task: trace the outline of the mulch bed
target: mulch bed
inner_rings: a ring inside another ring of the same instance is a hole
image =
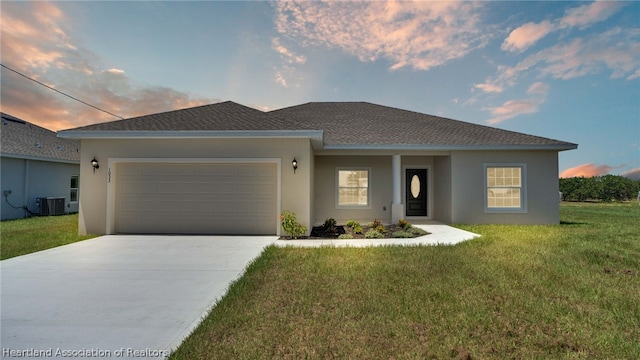
[[[372,228],[367,226],[362,226],[362,234],[358,234],[354,233],[352,228],[345,226],[339,226],[341,225],[335,227],[335,231],[330,231],[321,226],[317,226],[313,227],[310,236],[302,236],[296,239],[300,239],[316,240],[323,239],[338,239],[341,234],[351,234],[354,239],[366,239],[364,234]],[[405,230],[397,224],[386,225],[385,228],[384,238],[395,238],[391,235],[395,232]],[[293,238],[289,236],[281,236],[279,240],[290,240]]]

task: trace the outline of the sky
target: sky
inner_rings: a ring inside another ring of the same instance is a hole
[[[232,1],[167,2],[113,1],[29,2],[31,1],[0,1],[2,65],[119,117],[131,117],[229,100],[265,111],[316,101],[365,101],[579,144],[578,149],[559,153],[560,177],[614,174],[640,179],[640,2],[593,2],[559,1],[547,2],[499,1],[469,2],[437,1],[296,2]],[[6,113],[55,131],[119,119],[43,87],[4,67],[1,71],[1,110]]]

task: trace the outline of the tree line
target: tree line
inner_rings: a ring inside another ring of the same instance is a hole
[[[604,176],[584,177],[560,178],[559,183],[559,189],[562,195],[562,200],[569,201],[577,201],[596,200],[608,202],[611,201],[618,201],[637,200],[640,189],[640,180],[635,181],[619,175],[602,175]]]

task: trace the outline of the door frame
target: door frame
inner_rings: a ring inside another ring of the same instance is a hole
[[[403,214],[406,219],[415,221],[426,220],[433,220],[433,182],[432,165],[402,165],[402,177],[401,181],[402,187],[402,202],[405,209]],[[427,169],[427,216],[406,216],[406,207],[407,209],[406,198],[407,193],[406,185],[406,169]]]
[[[281,158],[108,158],[107,178],[106,209],[106,235],[115,234],[115,230],[116,206],[115,202],[116,198],[116,176],[118,163],[156,163],[179,164],[226,164],[259,163],[271,163],[276,165],[276,173],[277,177],[276,190],[276,199],[277,205],[276,214],[282,213],[281,198]],[[274,220],[276,227],[277,235],[280,236],[280,223],[277,215]]]

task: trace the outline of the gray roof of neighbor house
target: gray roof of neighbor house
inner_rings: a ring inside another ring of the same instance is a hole
[[[308,136],[315,139],[315,145],[328,149],[423,149],[440,150],[463,149],[542,149],[565,150],[577,148],[576,144],[479,125],[365,102],[313,102],[272,111],[264,112],[229,101],[220,103],[86,126],[59,132],[59,136],[73,138],[161,137],[202,136],[258,136],[262,134],[272,136]]]
[[[0,125],[1,143],[0,147],[2,156],[40,160],[64,162],[79,163],[80,159],[80,141],[76,140],[58,138],[54,132],[5,113],[0,113],[2,120],[2,124]]]
[[[424,147],[449,149],[450,148],[517,148],[546,147],[564,150],[577,148],[576,144],[466,122],[364,102],[313,102],[276,110],[269,113],[297,122],[303,126],[312,126],[324,129],[324,143],[326,148],[403,148]]]

